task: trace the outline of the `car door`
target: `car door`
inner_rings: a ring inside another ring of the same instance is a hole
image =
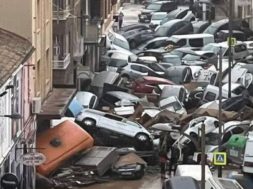
[[[114,133],[119,133],[123,132],[121,130],[122,125],[120,124],[119,123],[124,119],[120,117],[112,114],[109,114],[105,113],[104,116],[101,116],[100,121],[101,128],[108,130]]]

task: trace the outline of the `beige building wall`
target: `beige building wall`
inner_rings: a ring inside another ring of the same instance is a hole
[[[35,81],[35,96],[41,96],[42,100],[46,97],[48,93],[52,88],[52,0],[0,0],[0,27],[22,36],[29,40],[33,45],[36,49],[35,53],[33,54],[32,61],[35,66],[35,73],[34,77]]]

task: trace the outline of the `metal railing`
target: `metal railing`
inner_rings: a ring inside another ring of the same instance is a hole
[[[53,69],[66,69],[70,63],[70,53],[69,53],[64,56],[63,57],[59,56],[54,56],[53,65]]]

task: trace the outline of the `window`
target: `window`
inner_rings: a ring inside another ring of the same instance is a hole
[[[234,130],[233,128],[231,132],[234,134],[240,134],[244,132],[244,130],[240,127],[235,127]]]
[[[134,71],[139,71],[140,73],[141,69],[140,66],[135,65],[131,65],[131,69],[136,70]]]
[[[164,42],[163,40],[159,40],[161,41],[156,41],[151,43],[146,46],[146,49],[152,49],[155,48],[153,49],[161,47]]]
[[[210,101],[211,101],[215,100],[216,96],[216,94],[211,92],[207,92],[205,96],[205,100]]]
[[[182,12],[178,14],[176,18],[178,19],[182,19],[183,18],[187,15],[188,11],[187,9],[186,11],[182,11]]]
[[[242,6],[238,6],[237,14],[238,18],[242,18],[243,14],[242,16]]]
[[[176,44],[177,47],[181,47],[186,45],[186,39],[180,39]]]
[[[122,121],[122,119],[123,118],[119,117],[109,114],[105,114],[104,117],[107,118],[112,119],[118,121]]]
[[[248,50],[247,49],[246,45],[242,44],[240,45],[236,45],[234,48],[235,53],[236,52],[240,52]]]
[[[226,143],[230,138],[232,134],[231,134],[230,130],[229,132],[225,133],[222,139],[222,144]]]
[[[39,0],[37,0],[37,7],[36,22],[36,29],[40,28],[41,26],[41,18],[42,20],[41,13],[41,1]]]
[[[189,45],[192,47],[203,47],[203,38],[199,38],[195,39],[189,39]]]
[[[106,94],[106,96],[105,94],[103,98],[106,102],[114,104],[115,103],[119,101],[119,99],[118,98],[108,94]]]
[[[148,68],[142,66],[141,65],[140,70],[142,73],[146,73],[150,70]]]

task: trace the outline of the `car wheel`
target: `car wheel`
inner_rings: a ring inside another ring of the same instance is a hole
[[[153,150],[152,149],[152,142],[150,140],[149,136],[143,133],[140,133],[136,135],[135,138],[135,144],[134,146],[137,151]]]
[[[86,119],[82,119],[84,120],[82,121],[85,126],[88,127],[92,127],[96,126],[96,121],[94,119],[88,118],[84,118]]]
[[[131,40],[129,44],[131,49],[137,48],[136,47],[136,42],[132,40],[132,42]]]

